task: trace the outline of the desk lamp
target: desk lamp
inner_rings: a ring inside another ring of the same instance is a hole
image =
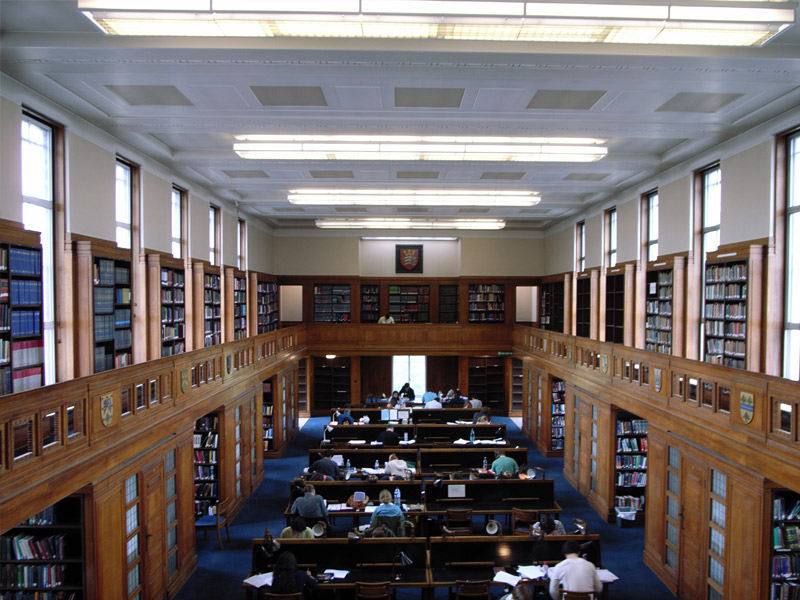
[[[576,533],[580,535],[587,536],[588,534],[588,527],[586,521],[582,519],[578,518],[574,518],[573,521],[577,529]]]
[[[501,523],[497,520],[491,519],[486,524],[485,530],[488,535],[497,535],[501,538],[503,535],[503,528]]]
[[[413,562],[404,552],[400,551],[393,559],[392,565],[391,580],[398,581],[402,579],[402,575],[399,573],[395,574],[395,570],[397,561],[399,560],[401,566],[412,566]]]

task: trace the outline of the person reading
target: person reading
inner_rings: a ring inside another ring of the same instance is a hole
[[[390,479],[397,478],[404,478],[407,470],[407,464],[405,460],[399,459],[396,454],[391,453],[385,467],[385,472],[389,477]]]
[[[542,515],[539,522],[533,524],[533,534],[541,536],[552,535],[567,535],[564,525],[560,520],[557,520],[548,515]]]
[[[376,441],[380,442],[384,445],[388,445],[395,446],[399,444],[399,436],[394,430],[394,425],[388,425],[385,431],[381,432],[378,436]]]
[[[380,505],[375,510],[372,515],[370,522],[370,527],[373,528],[382,522],[401,523],[406,519],[400,507],[393,503],[393,497],[391,492],[387,489],[382,489],[379,494]]]
[[[591,592],[598,593],[602,591],[602,586],[595,567],[592,563],[580,557],[580,546],[577,541],[571,540],[565,543],[562,549],[565,559],[549,570],[550,585],[549,590],[552,600],[560,600],[560,589],[572,592]]]
[[[317,584],[316,580],[312,578],[310,571],[303,571],[298,568],[297,560],[293,553],[288,551],[282,553],[277,559],[273,573],[273,580],[270,591],[277,594],[290,594],[299,592],[303,593],[304,597],[308,597],[309,593],[317,588]]]
[[[337,421],[339,425],[345,424],[354,425],[354,420],[350,413],[350,408],[345,408],[343,413],[339,415]]]
[[[310,539],[314,538],[311,528],[307,527],[305,519],[301,517],[297,516],[292,519],[291,525],[282,530],[278,538],[285,539]]]
[[[500,449],[495,450],[495,459],[491,466],[491,471],[495,473],[495,478],[500,478],[503,473],[508,473],[513,474],[519,469],[518,464],[515,459],[506,456],[504,450]]]
[[[315,487],[311,484],[304,486],[304,496],[295,500],[291,508],[290,512],[294,515],[302,517],[309,523],[315,523],[321,521],[327,522],[328,516],[328,512],[325,499],[316,495]]]
[[[308,473],[317,473],[321,475],[326,479],[329,478],[335,480],[340,479],[339,468],[336,462],[332,460],[332,452],[326,449],[322,452],[322,456],[308,467]]]

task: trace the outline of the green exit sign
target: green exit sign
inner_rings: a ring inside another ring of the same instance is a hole
[[[514,353],[511,351],[498,351],[497,354],[499,356],[510,356]]]

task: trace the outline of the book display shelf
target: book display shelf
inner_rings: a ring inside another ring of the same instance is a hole
[[[456,324],[459,320],[459,285],[439,285],[439,297],[438,301],[439,319],[439,323],[448,324]]]
[[[0,537],[0,597],[9,599],[80,600],[84,598],[85,575],[83,497],[75,495],[67,497],[9,530]]]
[[[551,402],[550,427],[550,452],[547,456],[558,456],[563,455],[564,447],[566,406],[565,401],[566,389],[564,380],[554,377],[550,377]]]
[[[645,349],[656,352],[666,354],[672,354],[673,294],[673,268],[648,271],[646,277],[646,318]]]
[[[484,406],[490,406],[494,414],[503,413],[507,410],[506,406],[505,383],[505,360],[501,357],[468,357],[468,392],[470,397],[482,400]]]
[[[350,284],[318,284],[314,286],[314,323],[349,323],[351,319],[350,315],[351,301],[351,288]]]
[[[704,332],[705,339],[704,358],[705,362],[743,369],[747,368],[747,315],[748,293],[748,268],[747,261],[730,261],[707,265],[705,272],[705,298],[704,315],[705,319]]]
[[[342,407],[351,403],[351,363],[349,357],[341,357],[330,359],[315,357],[313,361],[313,412],[329,411],[333,408]]]
[[[220,468],[218,451],[219,445],[219,413],[210,413],[196,421],[193,439],[194,455],[194,491],[195,513],[196,518],[206,514],[212,514],[219,501]]]
[[[512,358],[511,363],[511,402],[510,413],[516,416],[521,416],[523,411],[523,382],[524,378],[523,365],[522,360],[518,358]]]
[[[469,305],[468,322],[492,322],[503,323],[505,320],[505,284],[470,284],[468,287],[468,299]]]
[[[587,276],[585,277],[579,277],[576,281],[576,303],[575,307],[576,321],[576,328],[575,335],[581,337],[590,337],[591,317],[591,278]]]
[[[220,279],[219,273],[205,271],[203,278],[204,310],[204,347],[214,346],[220,344],[222,340],[221,335],[221,302]]]
[[[606,275],[606,299],[605,322],[605,341],[613,343],[624,344],[625,295],[625,274],[620,274]]]
[[[160,271],[161,329],[161,356],[163,357],[181,353],[186,351],[186,319],[185,296],[185,270],[181,268],[162,266]]]
[[[770,570],[770,600],[797,600],[800,596],[800,493],[785,489],[773,490],[772,501],[772,537]]]
[[[639,418],[632,414],[624,411],[618,411],[616,418],[615,490],[615,508],[626,509],[635,509],[637,513],[637,519],[643,518],[645,506],[645,495],[647,479],[647,421]]]
[[[94,372],[100,372],[132,364],[131,293],[131,261],[98,257],[94,257],[93,292]]]
[[[272,379],[263,381],[262,386],[262,393],[263,401],[262,405],[263,421],[263,453],[265,458],[270,457],[275,448],[274,443],[274,401],[273,396]]]
[[[380,317],[380,299],[379,286],[370,284],[361,284],[361,323],[377,323]]]
[[[260,334],[278,330],[278,292],[277,283],[269,281],[257,280],[257,287],[256,305],[257,311],[257,333]]]
[[[389,285],[388,291],[389,309],[390,316],[398,323],[425,323],[430,322],[430,285]]]
[[[233,305],[234,315],[233,322],[234,340],[239,340],[247,337],[247,279],[243,276],[234,276],[233,281]]]
[[[38,248],[0,242],[0,395],[23,391],[43,385],[44,369],[44,358],[42,312],[41,250]]]
[[[540,325],[542,329],[564,333],[564,280],[559,281],[547,282],[541,284],[540,289]]]

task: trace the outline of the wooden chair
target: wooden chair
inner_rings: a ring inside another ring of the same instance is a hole
[[[260,594],[260,598],[264,600],[302,600],[302,592],[283,594],[274,593],[270,592],[268,588],[263,588],[259,590]]]
[[[355,582],[355,594],[356,600],[392,600],[393,596],[393,592],[389,581],[370,583],[364,582]]]
[[[490,589],[491,583],[489,580],[469,581],[456,580],[455,594],[454,596],[455,600],[490,600]]]
[[[472,535],[472,509],[448,509],[445,515],[444,526],[451,535]]]
[[[511,517],[512,519],[512,535],[531,535],[533,530],[533,525],[540,519],[537,511],[526,510],[515,508],[513,508]]]
[[[218,540],[219,548],[223,550],[223,545],[220,531],[224,526],[229,543],[231,540],[228,524],[227,512],[228,502],[219,501],[215,506],[215,514],[210,514],[204,515],[195,521],[195,525],[196,531],[203,531],[204,535],[204,539],[207,539],[207,532],[211,530],[215,531]]]
[[[562,590],[560,595],[561,600],[595,600],[595,594],[592,592],[573,592]]]

